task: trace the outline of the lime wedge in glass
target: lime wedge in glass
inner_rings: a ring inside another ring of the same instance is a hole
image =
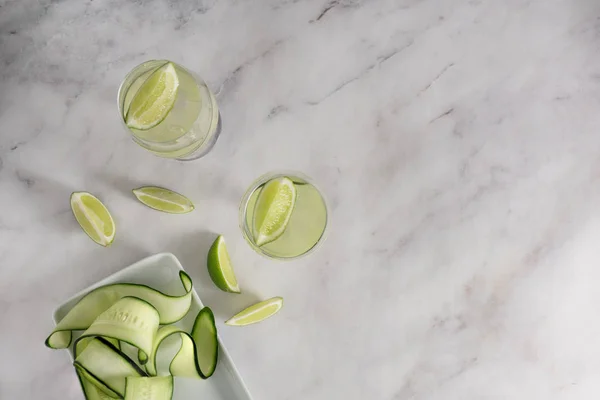
[[[91,194],[86,192],[73,192],[70,198],[70,204],[75,217],[80,226],[89,237],[97,243],[103,246],[108,246],[113,242],[115,234],[115,225],[111,215],[101,201]]]
[[[253,223],[253,234],[256,245],[260,247],[277,239],[283,234],[293,211],[296,199],[296,189],[294,183],[288,177],[279,177],[271,180],[265,184],[260,193],[256,202]]]
[[[177,96],[179,84],[179,80],[174,64],[169,62],[152,73],[141,86],[133,98],[127,112],[125,119],[128,127],[140,130],[148,130],[162,122],[167,116],[173,107],[175,103]]]
[[[225,322],[225,324],[232,326],[242,326],[260,322],[267,318],[268,318],[277,313],[283,307],[283,298],[279,297],[273,297],[273,298],[260,302],[249,307],[240,312]]]
[[[241,293],[232,267],[230,259],[223,236],[219,236],[212,245],[209,251],[207,259],[207,266],[210,277],[216,286],[221,290],[232,293]]]
[[[167,64],[167,62],[164,62],[157,67],[150,69],[142,74],[133,81],[127,90],[125,94],[125,98],[123,102],[123,118],[125,119],[129,110],[131,104],[135,95],[139,90],[145,81],[157,70],[163,66]]]
[[[132,190],[134,194],[140,202],[149,207],[167,213],[181,214],[191,212],[195,208],[193,203],[186,197],[178,193],[164,188],[149,186]]]

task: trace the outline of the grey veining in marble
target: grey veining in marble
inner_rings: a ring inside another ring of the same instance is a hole
[[[450,400],[479,399],[592,399],[600,396],[600,289],[600,3],[593,0],[396,0],[330,1],[0,0],[0,355],[0,399],[82,399],[68,356],[44,348],[43,341],[52,327],[51,310],[69,295],[145,256],[171,250],[191,272],[206,303],[215,308],[222,337],[256,399],[314,399]],[[182,163],[156,158],[132,143],[117,120],[116,91],[121,79],[132,66],[151,58],[169,58],[201,74],[217,95],[224,121],[223,133],[212,152],[200,161]],[[274,169],[302,170],[324,188],[330,206],[331,226],[327,241],[313,256],[283,264],[262,258],[245,245],[237,224],[237,205],[247,186],[259,175]],[[114,246],[100,249],[81,232],[69,211],[69,194],[77,189],[93,192],[107,204],[118,223]],[[206,277],[204,257],[217,232],[226,235],[244,294],[236,297],[216,291]],[[179,216],[160,214],[137,204],[128,191],[143,184],[163,185],[188,195],[198,206],[191,215]],[[283,312],[267,322],[240,330],[222,325],[223,319],[255,300],[277,295],[286,298]]]

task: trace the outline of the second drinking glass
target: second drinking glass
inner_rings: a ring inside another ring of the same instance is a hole
[[[324,237],[327,225],[328,217],[326,203],[321,193],[308,177],[300,173],[294,172],[275,172],[263,176],[253,183],[244,196],[240,205],[240,225],[243,235],[252,248],[259,253],[268,257],[278,259],[293,259],[309,253],[314,250]]]

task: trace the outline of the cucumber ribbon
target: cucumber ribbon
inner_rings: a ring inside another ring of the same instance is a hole
[[[214,373],[218,358],[218,340],[213,312],[207,307],[200,309],[190,334],[169,324],[178,321],[187,314],[191,305],[192,281],[186,273],[182,271],[178,274],[186,294],[179,296],[170,296],[144,285],[126,284],[114,284],[98,288],[83,297],[58,324],[46,341],[46,345],[51,348],[65,348],[71,344],[73,330],[85,330],[73,344],[75,367],[87,400],[103,400],[117,398],[129,400],[170,400],[173,392],[173,376],[179,376],[206,379]],[[179,335],[181,342],[180,347],[169,366],[170,377],[157,377],[156,355],[163,341],[171,335]],[[121,342],[136,347],[140,366],[121,350]]]

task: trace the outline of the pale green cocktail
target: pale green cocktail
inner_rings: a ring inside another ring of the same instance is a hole
[[[289,259],[298,257],[308,253],[315,248],[324,237],[328,219],[326,203],[320,191],[311,183],[309,179],[300,173],[272,173],[259,178],[248,190],[242,200],[240,207],[240,225],[244,236],[253,249],[266,256],[279,259]]]
[[[136,143],[159,156],[184,160],[196,159],[207,153],[213,146],[220,132],[221,122],[218,108],[214,96],[202,80],[186,69],[175,63],[164,60],[151,60],[139,65],[127,74],[119,89],[118,102],[120,117]]]

